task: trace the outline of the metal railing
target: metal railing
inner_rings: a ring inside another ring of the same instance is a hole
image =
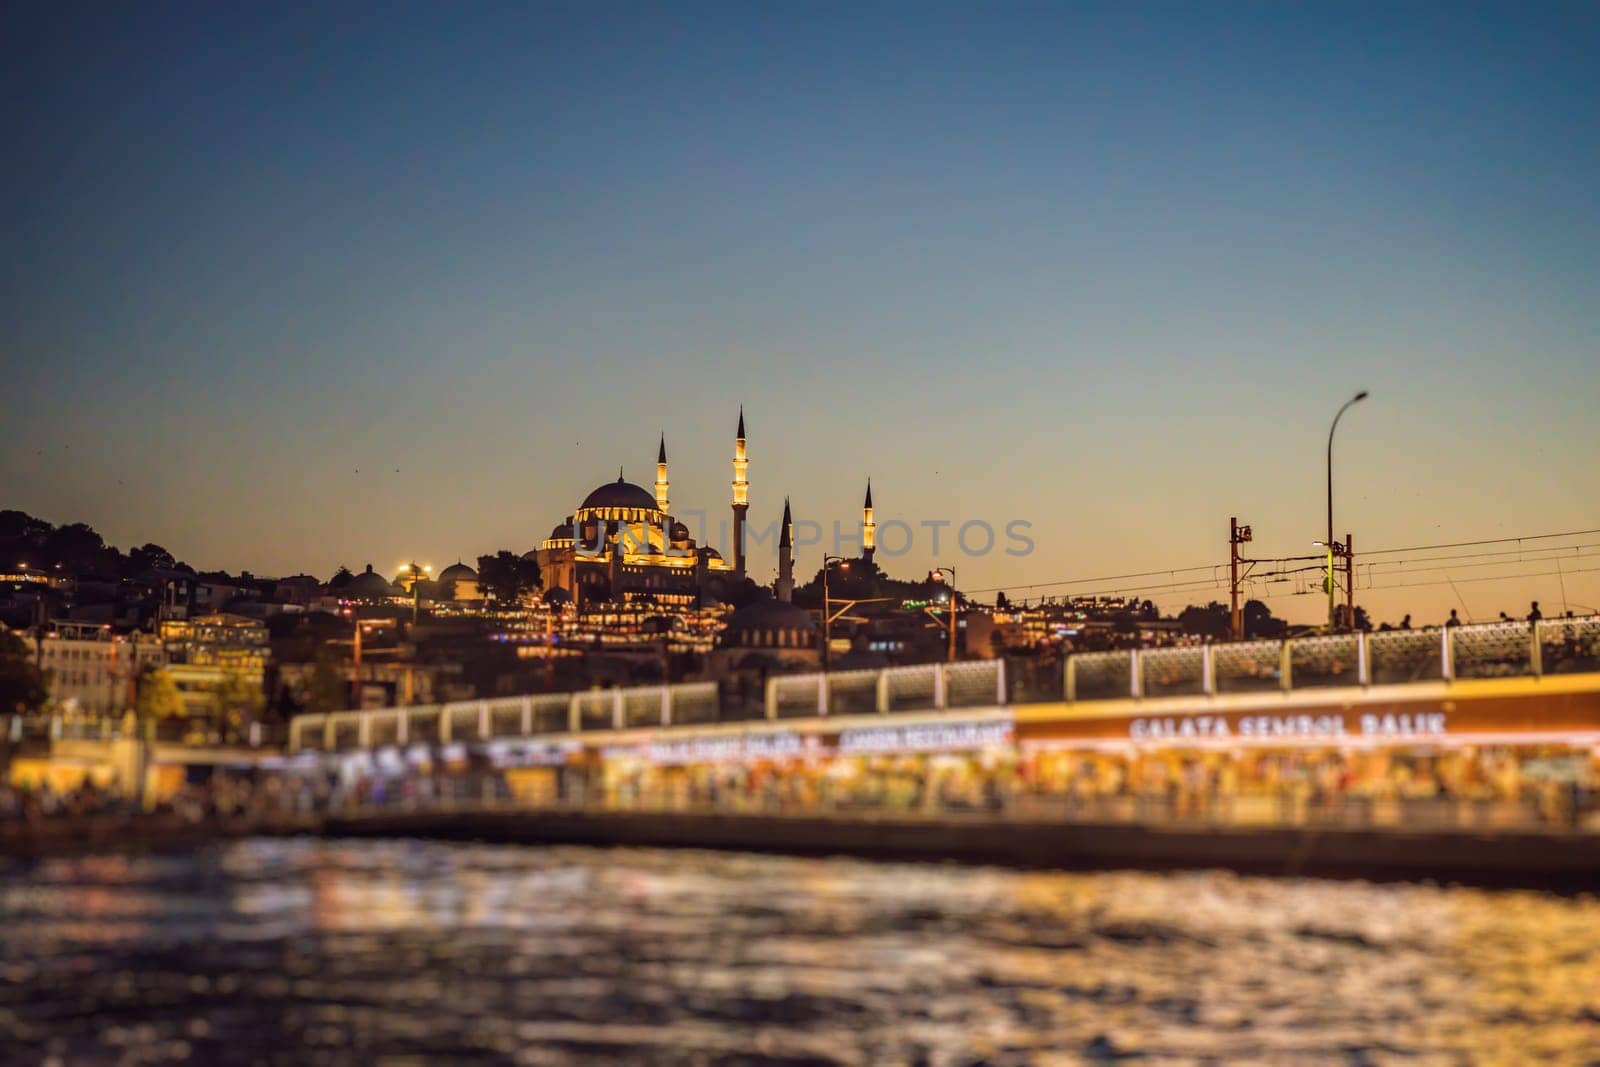
[[[1284,641],[1269,640],[1074,654],[1051,666],[1055,681],[1044,685],[1036,663],[1015,672],[1005,660],[981,660],[857,671],[772,676],[761,686],[701,683],[546,694],[410,708],[300,716],[291,723],[289,749],[330,751],[388,743],[460,741],[762,720],[813,719],[827,716],[950,711],[1065,699],[1067,703],[1180,696],[1202,698],[1223,695],[1600,671],[1600,615],[1525,623],[1502,623],[1434,629],[1308,636]],[[392,730],[385,715],[398,719]]]
[[[126,717],[63,713],[59,714],[13,714],[0,716],[0,743],[13,745],[70,741],[103,742],[134,739],[154,744],[239,748],[263,748],[281,745],[286,741],[290,728],[281,722],[255,722],[225,726],[201,719],[172,718],[155,720],[129,721]]]
[[[780,675],[768,678],[760,693],[722,692],[715,682],[620,688],[411,707],[301,715],[290,721],[289,751],[341,751],[421,742],[447,743],[726,722],[905,713],[997,707],[1008,703],[1005,662],[1000,659],[858,671]]]

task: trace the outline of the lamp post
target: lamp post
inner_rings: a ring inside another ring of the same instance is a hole
[[[836,562],[841,565],[840,569],[847,570],[850,562],[844,557],[824,554],[822,567],[823,615],[824,624],[822,665],[825,672],[829,668],[831,661],[831,624],[833,620],[828,585],[828,577],[831,564]],[[849,610],[849,603],[840,612]]]
[[[1369,393],[1363,389],[1345,403],[1338,411],[1330,427],[1327,446],[1327,529],[1324,543],[1327,555],[1327,569],[1326,582],[1328,597],[1328,621],[1330,629],[1336,626],[1336,618],[1334,582],[1334,559],[1336,552],[1333,534],[1333,497],[1332,452],[1334,435],[1341,417],[1351,406],[1367,398]]]
[[[427,580],[427,576],[431,571],[431,565],[420,565],[413,561],[399,565],[402,575],[408,575],[411,585],[410,590],[413,600],[413,625],[418,621],[420,605],[420,581]]]

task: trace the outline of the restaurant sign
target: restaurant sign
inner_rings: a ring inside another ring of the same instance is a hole
[[[1134,718],[1129,724],[1129,738],[1138,741],[1184,741],[1210,739],[1301,740],[1351,738],[1374,738],[1393,739],[1437,737],[1447,733],[1447,716],[1442,712],[1346,714],[1339,713],[1279,715],[1255,714],[1229,715],[1202,715]]]
[[[795,758],[820,753],[820,739],[791,732],[768,733],[653,741],[639,745],[606,747],[602,754],[605,759],[643,759],[650,763],[661,765],[679,765],[710,762],[747,761]]]
[[[1011,743],[1012,729],[1010,722],[988,722],[944,723],[844,729],[839,735],[837,747],[840,754],[849,755],[906,752],[928,752],[972,750]]]

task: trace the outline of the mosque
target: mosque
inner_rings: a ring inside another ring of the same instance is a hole
[[[621,476],[592,490],[572,513],[555,526],[534,552],[541,571],[546,599],[568,599],[579,605],[603,600],[624,601],[647,599],[660,604],[688,606],[710,598],[723,599],[746,580],[745,529],[749,507],[748,458],[744,414],[740,409],[734,444],[732,495],[733,560],[726,559],[714,548],[697,544],[686,525],[671,515],[667,455],[664,434],[659,445],[653,493]],[[792,542],[787,501],[779,550],[778,601],[787,601],[794,588]],[[870,560],[875,538],[869,486],[862,531],[864,552]]]

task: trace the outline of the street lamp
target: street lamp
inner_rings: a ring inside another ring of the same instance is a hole
[[[1343,414],[1353,405],[1367,398],[1369,394],[1367,390],[1362,390],[1344,404],[1339,410],[1330,427],[1327,446],[1327,535],[1324,543],[1327,554],[1327,568],[1328,618],[1330,628],[1334,627],[1336,623],[1334,581],[1334,548],[1332,453],[1334,433]]]
[[[420,581],[427,580],[427,575],[431,573],[431,565],[420,565],[413,561],[408,563],[399,564],[401,577],[409,576],[411,586],[410,591],[413,597],[413,623],[418,622],[420,603]]]
[[[828,585],[829,568],[832,563],[839,562],[841,570],[849,570],[849,560],[843,557],[824,554],[822,567],[823,615],[824,626],[822,667],[825,671],[829,668],[831,657],[831,623],[834,617],[832,613]],[[854,602],[852,600],[839,610],[841,614],[849,609]]]

